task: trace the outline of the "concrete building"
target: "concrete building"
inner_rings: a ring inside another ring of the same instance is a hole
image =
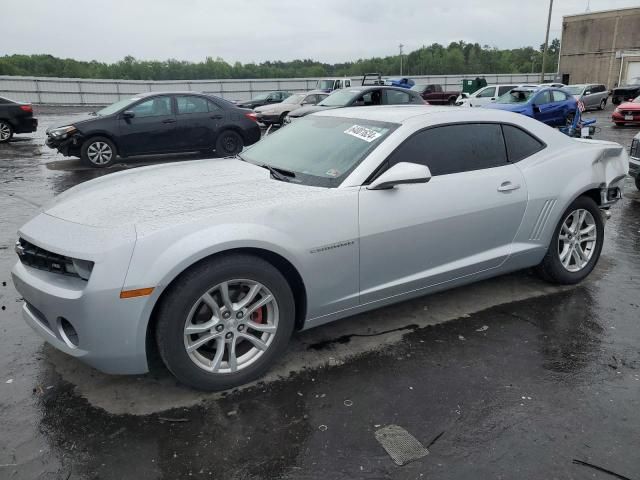
[[[632,82],[637,77],[636,83],[640,83],[640,7],[588,13],[566,16],[563,19],[561,47],[558,71],[564,83],[603,83],[609,88]]]

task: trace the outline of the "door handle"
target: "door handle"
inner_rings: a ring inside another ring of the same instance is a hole
[[[161,122],[165,124],[175,123],[177,121],[174,119],[166,119]]]
[[[519,184],[515,184],[509,181],[504,181],[497,189],[498,192],[508,192],[519,189],[520,185]]]
[[[212,119],[221,119],[224,117],[221,115],[213,115],[209,117]]]

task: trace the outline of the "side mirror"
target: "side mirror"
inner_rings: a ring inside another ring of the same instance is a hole
[[[590,91],[585,91],[583,95],[586,96],[586,95],[590,95],[593,93]]]
[[[135,117],[135,113],[134,112],[130,110],[123,111],[122,118],[126,119],[130,119]]]
[[[431,178],[431,172],[427,166],[414,163],[404,162],[399,162],[374,180],[371,184],[367,186],[367,190],[376,190],[389,189],[401,184],[406,184],[427,183]]]

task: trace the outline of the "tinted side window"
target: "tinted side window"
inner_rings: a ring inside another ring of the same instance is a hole
[[[208,103],[208,108],[209,112],[219,112],[223,110],[224,109],[212,101],[209,100],[207,103]]]
[[[461,124],[432,128],[419,132],[408,139],[392,154],[389,160],[389,166],[402,162],[411,162],[427,165],[433,176],[456,173],[500,166],[506,164],[507,160],[501,128],[499,124]]]
[[[549,90],[542,92],[535,97],[534,104],[536,105],[540,105],[544,104],[551,103],[551,96]]]
[[[517,162],[534,154],[543,149],[545,145],[529,134],[519,128],[509,125],[503,125],[503,131],[508,154],[510,162]]]
[[[207,100],[201,97],[191,96],[176,96],[177,106],[177,110],[178,114],[206,113],[208,112]]]
[[[501,96],[510,91],[512,89],[517,87],[513,86],[507,85],[509,86],[500,86],[498,89],[498,96]]]
[[[411,96],[407,93],[399,91],[391,90],[386,90],[386,104],[391,105],[404,104],[411,103]]]
[[[495,95],[495,87],[486,87],[481,93],[476,96],[479,98],[487,98],[494,97]]]
[[[555,102],[561,102],[566,100],[568,98],[567,97],[563,92],[557,91],[553,91],[552,94],[554,103]]]
[[[140,103],[131,108],[137,118],[170,115],[172,114],[171,103],[171,98],[167,96],[157,97]]]

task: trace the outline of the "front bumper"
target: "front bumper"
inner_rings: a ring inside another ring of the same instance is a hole
[[[632,177],[636,178],[640,177],[640,158],[630,157],[629,162],[629,173]]]
[[[81,147],[83,140],[82,135],[76,134],[69,137],[62,139],[58,139],[54,137],[48,135],[45,144],[50,148],[57,150],[65,156],[79,156]]]
[[[612,115],[612,121],[618,123],[636,123],[640,124],[640,111],[634,111],[632,115],[633,119],[629,120],[625,118],[626,116],[620,113],[616,112],[615,111]]]
[[[280,116],[277,114],[270,114],[256,113],[258,121],[261,123],[266,124],[276,124],[280,122]]]
[[[124,283],[135,239],[135,231],[120,231],[116,236],[99,229],[87,227],[40,214],[21,229],[20,236],[46,250],[63,255],[95,261],[95,265],[88,281],[30,267],[18,261],[12,271],[13,284],[24,299],[23,312],[24,320],[41,336],[54,347],[106,373],[117,374],[136,374],[148,371],[146,352],[146,320],[145,315],[150,297],[120,299],[119,295]],[[53,237],[63,239],[78,239],[77,246],[84,251],[73,252],[38,239]],[[69,335],[68,324],[73,328],[75,335]],[[98,239],[105,241],[101,246]]]

